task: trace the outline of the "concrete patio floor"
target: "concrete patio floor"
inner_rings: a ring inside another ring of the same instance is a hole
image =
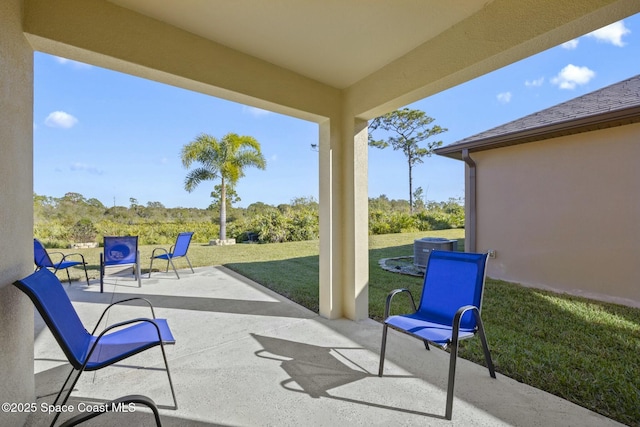
[[[143,296],[155,304],[157,317],[167,318],[178,343],[166,347],[179,408],[171,411],[172,400],[159,346],[100,371],[85,373],[75,388],[70,403],[78,414],[79,402],[98,404],[128,394],[145,394],[160,406],[164,426],[336,426],[340,425],[547,426],[612,426],[620,424],[571,403],[498,374],[496,379],[490,378],[487,368],[459,359],[452,422],[443,419],[449,354],[435,348],[427,352],[420,341],[390,330],[384,378],[377,376],[382,325],[374,321],[328,320],[223,267],[198,267],[195,274],[183,269],[180,280],[172,273],[154,273],[150,279],[143,277],[141,289],[129,274],[107,276],[103,295],[94,280],[89,288],[80,281],[65,286],[86,328],[91,329],[108,303],[133,296]],[[47,328],[36,313],[34,364],[37,404],[52,402],[69,369],[64,356]],[[139,405],[133,413],[112,413],[101,416],[86,425],[112,426],[133,425],[154,425],[151,413]],[[107,322],[112,323],[129,318],[150,316],[148,307],[123,305],[113,309]],[[40,410],[28,418],[26,426],[46,426],[53,418]],[[491,346],[491,330],[486,332]],[[64,414],[59,421],[70,417]]]

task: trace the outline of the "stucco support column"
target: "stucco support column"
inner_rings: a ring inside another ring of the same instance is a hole
[[[336,118],[320,123],[320,251],[319,292],[320,296],[319,307],[321,316],[331,319],[345,317],[354,320],[368,318],[368,221],[367,156],[368,144],[367,122],[351,117],[344,119]]]
[[[29,299],[10,283],[33,272],[33,179],[33,52],[22,31],[22,0],[2,0],[0,6],[0,181],[0,239],[3,243],[0,247],[0,375],[2,382],[0,389],[0,402],[34,403],[33,339],[34,335],[33,307]],[[0,425],[22,425],[28,414],[23,413],[0,413]]]

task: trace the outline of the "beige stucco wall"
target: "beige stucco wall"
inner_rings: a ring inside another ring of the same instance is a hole
[[[0,40],[0,240],[0,339],[2,350],[0,354],[0,376],[2,383],[0,390],[0,402],[34,402],[33,352],[33,307],[30,301],[10,283],[32,272],[33,200],[32,161],[33,103],[33,53],[22,32],[21,23],[21,0],[3,0],[0,4],[0,26],[2,33]],[[0,412],[0,426],[22,425],[26,414]]]
[[[478,251],[496,250],[497,256],[489,264],[488,276],[525,284],[640,307],[640,263],[637,258],[640,241],[640,198],[638,194],[640,179],[640,123],[471,154],[477,165]]]

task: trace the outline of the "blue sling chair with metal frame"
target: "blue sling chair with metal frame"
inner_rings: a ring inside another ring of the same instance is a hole
[[[54,274],[59,270],[66,270],[68,281],[71,285],[71,281],[68,269],[73,266],[82,265],[84,269],[87,285],[90,285],[86,268],[86,263],[83,255],[79,253],[68,254],[66,255],[61,252],[53,252],[49,253],[44,246],[39,240],[34,238],[34,262],[36,266],[36,271],[44,268],[53,269]],[[53,254],[60,255],[61,257],[60,261],[56,263],[52,262],[50,255]],[[68,257],[79,256],[82,261],[67,260]]]
[[[192,237],[195,232],[181,232],[177,237],[175,245],[170,247],[169,251],[163,248],[155,248],[152,252],[149,273],[149,278],[151,277],[152,267],[154,258],[155,259],[167,260],[166,273],[170,263],[178,279],[180,279],[176,268],[173,262],[173,259],[183,257],[186,259],[193,274],[194,271],[187,254]],[[156,256],[156,251],[161,251],[164,252]]]
[[[139,261],[140,257],[138,249],[138,236],[104,236],[104,249],[100,256],[100,292],[103,292],[105,269],[107,267],[132,265],[139,287],[141,287],[140,265]]]
[[[487,254],[438,251],[433,250],[430,255],[427,264],[420,305],[417,309],[413,297],[408,289],[396,289],[387,296],[380,357],[379,376],[383,375],[387,333],[389,326],[408,333],[424,341],[425,347],[429,350],[428,342],[444,348],[450,347],[450,357],[445,416],[449,421],[452,417],[453,396],[458,345],[460,340],[474,337],[476,333],[480,336],[487,365],[491,377],[496,377],[480,313],[486,272]],[[408,293],[415,313],[389,316],[390,305],[393,297],[400,293]]]
[[[111,304],[105,309],[91,333],[85,328],[58,278],[50,270],[42,269],[13,283],[30,298],[63,351],[72,367],[71,371],[57,395],[53,405],[65,406],[81,374],[85,371],[93,371],[98,370],[156,346],[160,346],[175,407],[177,410],[177,403],[166,356],[164,345],[176,343],[166,319],[156,318],[152,304],[146,299],[137,297],[125,299]],[[137,318],[109,325],[96,335],[98,327],[110,308],[114,305],[134,300],[146,302],[151,310],[151,318]],[[78,371],[62,401],[60,399],[75,370]],[[60,413],[58,412],[50,425],[54,425]]]

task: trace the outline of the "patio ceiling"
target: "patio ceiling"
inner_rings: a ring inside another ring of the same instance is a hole
[[[336,0],[314,1],[288,0],[268,1],[260,0],[222,1],[198,0],[108,0],[113,3],[276,65],[336,88],[346,88],[476,13],[491,1],[484,0],[455,0],[444,2],[437,0],[379,0],[364,2],[360,0]]]
[[[24,0],[24,30],[34,49],[82,61],[243,103],[318,121],[346,107],[356,118],[369,119],[476,77],[638,12],[640,8],[636,0],[584,0],[579,2],[526,0],[420,0],[322,0],[238,0],[234,1],[190,0]]]

